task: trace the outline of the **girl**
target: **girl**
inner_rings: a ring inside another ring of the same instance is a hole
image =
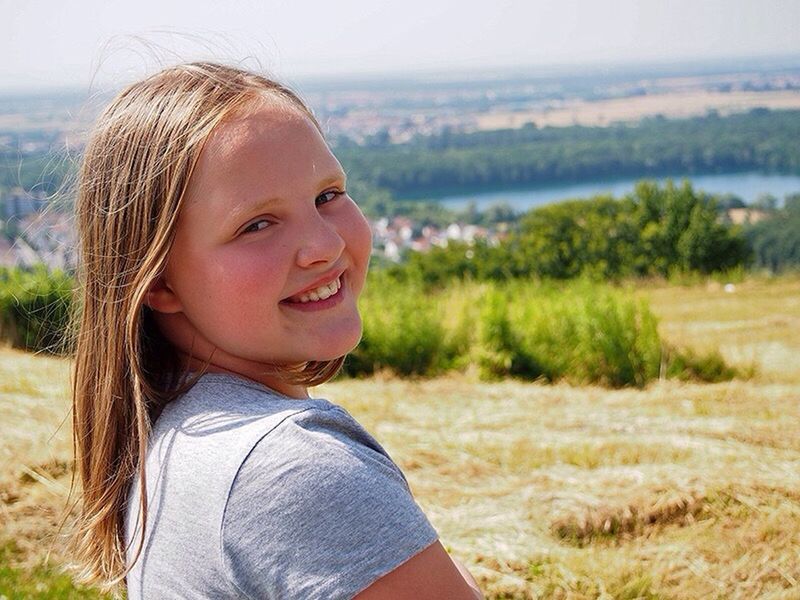
[[[300,99],[283,85],[243,70],[210,63],[195,63],[169,68],[122,91],[101,116],[83,157],[76,208],[80,240],[82,292],[73,379],[75,459],[83,494],[73,550],[82,580],[114,589],[124,580],[129,598],[482,598],[473,577],[445,553],[437,534],[412,497],[405,477],[382,447],[344,409],[326,400],[309,398],[306,388],[332,379],[362,335],[357,301],[365,280],[371,247],[369,224],[346,191],[346,175],[325,142],[318,122]]]

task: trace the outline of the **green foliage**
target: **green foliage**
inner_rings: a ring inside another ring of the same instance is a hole
[[[666,363],[666,377],[687,381],[692,380],[708,382],[717,382],[730,380],[738,375],[737,371],[726,364],[718,350],[702,354],[689,349],[681,351],[672,350],[668,352]]]
[[[477,239],[473,244],[451,240],[446,247],[433,247],[426,252],[409,252],[404,263],[389,266],[386,270],[389,276],[398,281],[419,280],[429,289],[446,287],[455,279],[459,280],[496,281],[528,276],[531,272],[523,266],[519,266],[520,258],[512,254],[510,247],[502,245],[495,247],[488,244],[485,240]]]
[[[661,357],[661,343],[656,327],[656,319],[647,307],[625,296],[623,292],[585,281],[579,281],[568,285],[536,285],[520,282],[498,285],[506,299],[503,305],[507,315],[505,326],[509,333],[502,337],[503,345],[497,345],[498,336],[483,338],[484,343],[493,342],[493,350],[503,350],[512,357],[505,362],[510,367],[503,373],[495,368],[491,375],[520,375],[527,379],[543,378],[549,381],[565,379],[574,383],[597,383],[614,387],[633,385],[641,386],[658,376]]]
[[[394,199],[389,191],[362,180],[351,179],[347,186],[349,195],[354,199],[363,213],[369,218],[375,220],[382,217],[406,216],[421,226],[426,225],[444,226],[458,219],[457,213],[434,201],[403,201]]]
[[[634,126],[620,125],[608,127],[533,127],[459,134],[450,132],[440,135],[422,137],[405,144],[374,144],[367,148],[355,146],[337,148],[337,155],[352,178],[386,190],[396,197],[421,198],[443,193],[472,192],[477,187],[499,189],[566,181],[590,181],[607,178],[659,176],[681,173],[726,173],[757,169],[770,172],[800,173],[800,146],[795,142],[800,136],[800,111],[754,111],[722,117],[713,115],[682,120],[646,119]]]
[[[343,370],[347,375],[367,375],[388,368],[400,375],[407,376],[435,374],[447,366],[448,355],[441,323],[443,306],[434,298],[424,293],[420,285],[409,282],[402,286],[396,282],[392,283],[384,276],[378,275],[371,278],[360,300],[360,307],[363,325],[363,337],[357,349],[348,357]]]
[[[593,383],[615,387],[632,385],[641,386],[660,376],[715,381],[733,378],[737,371],[728,367],[718,353],[703,355],[664,347],[658,335],[656,318],[645,304],[636,301],[625,291],[585,279],[568,282],[537,282],[518,279],[505,282],[452,282],[434,292],[421,277],[408,275],[400,281],[385,270],[371,272],[360,303],[363,326],[362,341],[346,361],[342,373],[352,376],[369,375],[385,369],[402,376],[431,376],[475,364],[483,378],[519,377],[526,380],[569,381],[578,384]],[[74,281],[62,272],[49,273],[42,268],[32,271],[0,270],[0,334],[14,345],[36,351],[63,352]]]
[[[67,332],[72,304],[73,279],[62,271],[49,272],[42,266],[32,270],[14,269],[0,269],[0,336],[13,346],[33,351],[43,351],[57,354],[67,352],[65,333]]]
[[[483,309],[480,316],[479,325],[480,336],[477,351],[477,360],[482,379],[495,379],[507,376],[517,376],[532,380],[545,376],[542,368],[534,356],[529,353],[523,344],[521,337],[512,324],[510,316],[508,291],[492,287],[488,289],[483,299]]]
[[[371,274],[361,305],[364,333],[361,343],[347,360],[344,373],[352,376],[367,375],[385,368],[400,375],[428,376],[474,364],[483,379],[514,377],[526,380],[567,381],[577,384],[597,384],[611,387],[642,386],[661,376],[715,381],[733,378],[738,373],[726,365],[718,353],[703,355],[666,347],[658,335],[656,318],[645,303],[636,301],[628,292],[584,279],[572,282],[542,283],[518,280],[498,283],[456,282],[434,293],[419,280],[399,281],[381,272]]]
[[[637,234],[632,218],[633,207],[630,201],[617,201],[607,196],[599,196],[589,200],[575,200],[554,204],[531,210],[522,218],[518,234],[509,241],[517,257],[515,262],[535,276],[547,278],[567,279],[590,273],[598,277],[608,277],[631,274],[635,268],[634,261],[634,245]]]
[[[752,246],[757,267],[766,268],[776,273],[792,269],[800,268],[800,193],[786,197],[784,207],[773,212],[771,217],[748,227],[746,231],[747,238]]]
[[[428,286],[441,287],[450,279],[505,280],[516,278],[565,279],[587,277],[597,280],[619,279],[642,276],[668,276],[677,272],[695,272],[706,274],[730,270],[747,264],[750,258],[749,246],[740,228],[720,221],[714,199],[694,190],[688,181],[677,187],[670,181],[663,186],[649,181],[640,181],[632,193],[621,199],[601,195],[587,200],[571,200],[532,209],[523,215],[516,230],[496,248],[480,242],[470,246],[464,243],[450,243],[447,248],[435,248],[426,253],[410,253],[406,265],[390,268],[391,275],[399,280],[411,275],[420,279]]]

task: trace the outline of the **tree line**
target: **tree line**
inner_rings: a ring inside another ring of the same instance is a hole
[[[722,117],[715,113],[689,119],[673,120],[657,117],[645,119],[635,125],[615,125],[607,127],[535,127],[466,133],[456,133],[446,130],[438,135],[419,137],[405,144],[380,143],[365,147],[345,144],[337,147],[335,151],[351,178],[369,187],[368,194],[383,190],[395,198],[417,199],[450,193],[570,181],[586,181],[616,177],[651,177],[751,170],[800,174],[800,110],[777,111],[754,109],[749,112]]]
[[[340,142],[334,150],[348,173],[352,195],[370,218],[403,214],[435,222],[445,222],[456,214],[423,199],[449,193],[626,177],[639,178],[750,170],[800,174],[800,110],[774,111],[756,108],[749,112],[722,117],[713,112],[703,117],[675,120],[658,117],[647,118],[635,124],[600,127],[537,127],[533,125],[512,129],[458,133],[446,128],[437,135],[421,136],[401,145],[378,141],[365,146]],[[64,179],[73,174],[79,158],[65,151],[23,152],[24,141],[39,141],[54,147],[51,132],[28,132],[0,153],[0,191],[19,186],[55,194]]]

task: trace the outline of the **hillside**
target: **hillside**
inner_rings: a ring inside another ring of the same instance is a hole
[[[750,278],[727,289],[716,282],[642,286],[636,292],[649,298],[665,337],[672,342],[717,346],[733,364],[756,367],[753,378],[711,385],[659,381],[643,390],[532,384],[513,381],[483,384],[465,375],[417,381],[381,378],[336,381],[314,391],[346,407],[386,448],[407,474],[414,494],[450,551],[468,566],[489,598],[796,598],[800,592],[800,518],[800,405],[800,367],[795,358],[800,350],[800,280],[796,276],[770,280]],[[69,421],[66,385],[68,362],[6,350],[0,351],[0,406],[5,422],[0,434],[0,507],[0,592],[8,597],[55,598],[80,597],[50,571],[37,568],[53,543],[52,566],[62,561],[55,532],[69,483]]]

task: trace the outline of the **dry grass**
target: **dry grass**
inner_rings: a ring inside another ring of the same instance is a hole
[[[13,540],[15,563],[30,568],[47,556],[52,546],[57,558],[59,545],[53,535],[58,527],[70,482],[72,463],[67,388],[69,366],[66,361],[2,348],[0,352],[0,411],[3,425],[0,434],[0,547]]]
[[[450,549],[468,564],[490,597],[616,597],[702,598],[798,597],[800,523],[791,517],[800,514],[800,490],[797,473],[799,450],[792,444],[768,443],[780,436],[798,439],[798,385],[763,384],[754,381],[707,385],[663,383],[642,391],[533,385],[515,382],[488,384],[455,378],[425,382],[383,381],[343,382],[325,386],[325,394],[346,407],[372,430],[406,472],[418,500]],[[747,439],[753,427],[768,427],[767,443]],[[765,414],[765,404],[773,400],[777,415]]]
[[[728,362],[745,367],[754,362],[760,375],[759,379],[764,382],[800,383],[800,334],[800,276],[778,278],[764,277],[750,277],[742,282],[734,283],[734,291],[726,292],[723,284],[713,281],[704,284],[684,286],[660,286],[639,289],[639,293],[649,298],[653,310],[662,320],[660,333],[672,342],[697,348],[719,348]]]
[[[800,371],[796,325],[800,315],[800,280],[786,278],[774,281],[752,279],[738,285],[733,295],[703,284],[687,287],[656,285],[641,289],[662,319],[662,331],[670,342],[716,346],[731,360],[758,362],[754,379],[709,385],[662,381],[643,390],[539,385],[514,381],[483,383],[466,374],[427,381],[406,381],[387,378],[329,383],[314,392],[344,406],[377,437],[406,473],[416,497],[451,552],[469,566],[489,598],[800,598]],[[19,561],[32,564],[41,557],[53,532],[69,474],[68,426],[58,427],[67,415],[65,362],[0,350],[0,405],[5,423],[0,435],[0,540],[13,538],[21,548]],[[777,349],[771,355],[753,350],[768,341]]]
[[[795,91],[778,91],[758,92],[736,91],[727,93],[700,90],[696,91],[679,91],[630,97],[595,100],[575,99],[557,102],[535,110],[515,111],[502,110],[490,112],[477,116],[477,128],[484,130],[520,127],[532,121],[539,127],[550,126],[560,127],[576,125],[591,126],[606,126],[613,123],[638,121],[645,117],[660,115],[670,118],[686,118],[705,115],[709,110],[715,110],[724,115],[747,111],[757,107],[765,107],[775,110],[800,108],[800,94]]]

